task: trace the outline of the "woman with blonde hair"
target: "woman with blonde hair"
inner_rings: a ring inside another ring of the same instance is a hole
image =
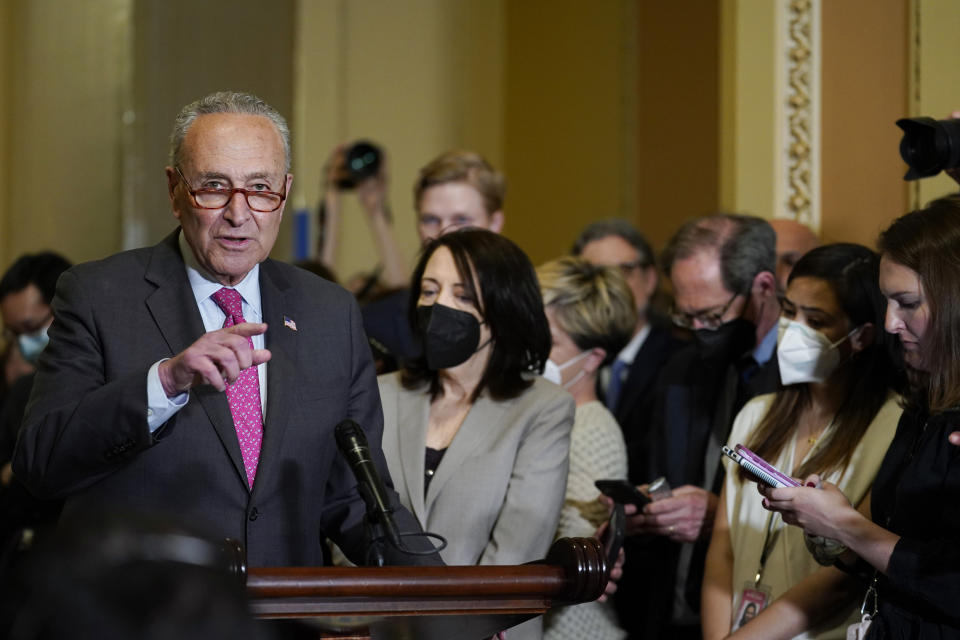
[[[607,516],[607,509],[597,500],[599,492],[594,485],[595,480],[604,478],[627,479],[626,449],[621,430],[612,414],[598,399],[596,392],[598,372],[601,366],[612,360],[629,340],[636,323],[636,306],[630,289],[617,267],[595,266],[577,257],[566,257],[540,266],[537,271],[550,330],[552,344],[544,375],[573,394],[576,405],[570,448],[570,462],[565,500],[557,533],[557,538],[591,536]],[[593,640],[619,640],[627,635],[618,627],[614,610],[609,603],[593,602],[553,611],[546,617],[545,640],[559,640],[589,638]]]

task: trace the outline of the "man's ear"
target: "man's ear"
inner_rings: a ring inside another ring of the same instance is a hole
[[[168,183],[168,195],[170,199],[172,213],[177,220],[180,220],[181,216],[178,206],[175,194],[175,189],[180,180],[179,176],[175,168],[167,166],[165,170]]]
[[[505,223],[505,218],[502,211],[498,210],[490,214],[490,222],[488,228],[491,231],[495,233],[501,233]]]
[[[853,353],[859,352],[873,344],[876,336],[876,326],[872,323],[865,323],[858,328],[850,337],[850,343]]]
[[[164,168],[168,183],[168,195],[172,203],[174,199],[174,191],[179,181],[179,177],[176,171],[173,167],[168,166]]]
[[[759,297],[776,296],[777,290],[777,283],[775,275],[769,271],[762,271],[755,276],[753,282],[751,292]]]

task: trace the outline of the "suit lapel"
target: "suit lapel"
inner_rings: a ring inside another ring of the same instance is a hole
[[[398,393],[397,428],[404,431],[398,436],[400,458],[404,484],[406,488],[408,501],[416,517],[423,527],[427,527],[427,512],[424,495],[424,483],[426,436],[429,418],[430,396],[427,392]],[[431,483],[431,489],[436,480],[436,476]]]
[[[623,422],[631,413],[642,395],[641,391],[649,385],[655,374],[659,372],[659,364],[662,360],[660,353],[664,346],[664,338],[658,329],[653,327],[636,355],[631,365],[620,395],[619,405],[616,409],[616,417],[623,427]]]
[[[426,512],[430,513],[433,505],[445,484],[458,475],[464,462],[478,453],[486,449],[485,443],[491,439],[496,439],[504,422],[504,415],[510,402],[493,402],[486,393],[482,393],[471,408],[448,448],[429,487],[426,498]]]
[[[200,337],[205,331],[177,244],[178,230],[154,247],[144,278],[158,287],[146,298],[146,304],[172,355],[179,354]],[[212,423],[240,478],[246,487],[246,477],[240,448],[226,396],[212,387],[205,385],[191,390],[191,394],[198,400]]]
[[[298,308],[294,297],[288,296],[289,284],[272,262],[268,259],[260,265],[260,284],[263,321],[268,324],[264,345],[271,353],[271,358],[267,365],[267,399],[262,446],[254,489],[267,484],[267,480],[274,472],[279,458],[283,436],[289,420],[289,410],[291,403],[296,401],[293,382],[296,376],[297,332],[283,324],[286,317],[296,321]]]

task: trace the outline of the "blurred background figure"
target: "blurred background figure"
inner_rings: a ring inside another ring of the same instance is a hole
[[[12,474],[11,463],[14,448],[34,378],[36,362],[47,343],[47,329],[54,320],[51,304],[59,276],[71,265],[66,259],[52,251],[21,255],[0,278],[0,316],[3,322],[5,340],[8,345],[8,357],[22,363],[17,370],[21,375],[11,381],[0,410],[0,578],[5,574],[18,551],[28,548],[37,534],[43,535],[53,526],[60,511],[61,501],[36,500]]]
[[[631,475],[636,483],[646,482],[651,478],[637,478],[633,475],[645,430],[649,428],[653,389],[661,368],[681,343],[674,337],[668,319],[652,310],[651,301],[657,290],[658,276],[654,252],[642,234],[626,220],[612,219],[593,223],[586,227],[574,243],[572,253],[592,264],[618,268],[630,289],[636,306],[636,320],[628,342],[615,353],[607,352],[608,358],[597,379],[599,396],[616,418],[622,430],[628,451]]]
[[[630,289],[617,267],[595,266],[579,258],[566,257],[540,266],[537,270],[552,339],[552,348],[544,375],[570,392],[575,397],[576,409],[570,447],[570,461],[565,500],[556,537],[590,537],[608,517],[607,508],[598,501],[599,492],[593,483],[598,479],[627,479],[627,460],[624,440],[615,418],[597,398],[597,376],[601,366],[611,360],[630,339],[636,324],[636,306]],[[626,632],[619,628],[612,602],[592,602],[552,611],[545,618],[545,638],[552,640],[570,639],[617,640],[626,637]]]
[[[778,350],[782,385],[777,392],[752,399],[737,416],[727,444],[731,449],[740,443],[792,477],[802,478],[815,472],[839,487],[855,505],[866,500],[902,412],[899,402],[900,372],[891,359],[893,340],[882,329],[885,306],[878,284],[879,256],[862,245],[833,243],[807,252],[794,266],[782,304]],[[724,457],[727,474],[719,499],[703,584],[703,630],[705,639],[736,638],[844,638],[846,627],[860,618],[857,599],[863,591],[855,578],[833,567],[822,567],[808,551],[802,530],[785,526],[781,518],[764,509],[753,478]],[[754,616],[746,626],[740,625],[748,604],[754,604]]]
[[[66,519],[54,537],[39,550],[19,579],[23,606],[10,631],[10,640],[51,640],[67,638],[85,640],[265,640],[272,637],[262,625],[253,620],[248,609],[243,584],[231,570],[232,558],[221,541],[207,540],[162,519],[157,515],[92,512]]]
[[[787,280],[791,270],[800,257],[812,249],[820,245],[820,239],[808,226],[791,219],[776,218],[769,221],[776,234],[776,252],[777,256],[776,275],[778,287],[781,292],[786,290]]]
[[[393,482],[403,504],[415,515],[424,530],[442,535],[449,544],[440,554],[448,565],[518,564],[543,558],[554,539],[565,494],[574,403],[572,396],[539,376],[551,352],[551,336],[534,270],[525,254],[507,238],[483,229],[463,229],[442,235],[427,244],[412,276],[408,319],[423,341],[425,355],[405,364],[402,371],[378,377],[384,416],[383,448]],[[508,638],[540,638],[543,624],[538,617],[508,631]]]

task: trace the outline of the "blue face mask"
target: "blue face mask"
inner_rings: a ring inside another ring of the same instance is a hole
[[[21,334],[17,339],[18,347],[25,361],[35,366],[40,354],[48,344],[49,340],[47,330],[47,326],[35,332],[27,334]]]

